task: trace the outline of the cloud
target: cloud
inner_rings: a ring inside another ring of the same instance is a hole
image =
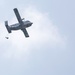
[[[55,25],[53,25],[53,24],[49,17],[48,13],[44,13],[37,10],[39,9],[32,7],[28,7],[21,13],[23,13],[22,16],[25,17],[25,20],[29,20],[34,23],[33,24],[31,27],[27,28],[27,30],[30,36],[29,38],[25,38],[25,37],[22,31],[18,30],[19,31],[12,31],[12,33],[7,36],[9,36],[9,40],[7,40],[3,37],[7,35],[7,31],[4,26],[0,26],[1,27],[0,34],[1,34],[0,41],[1,43],[6,44],[3,46],[1,47],[3,47],[7,44],[7,51],[5,48],[3,53],[2,51],[3,57],[10,58],[20,59],[21,58],[24,56],[26,60],[28,58],[28,54],[29,55],[31,50],[33,49],[37,50],[38,48],[39,47],[43,49],[44,47],[43,48],[44,44],[46,46],[48,45],[52,47],[59,46],[64,46],[65,44],[65,39],[59,32],[59,30],[57,26]],[[9,21],[9,24],[16,23],[17,20],[14,16],[13,19]],[[3,25],[5,24],[0,24]]]

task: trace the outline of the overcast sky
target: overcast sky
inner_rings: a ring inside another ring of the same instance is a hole
[[[0,1],[0,75],[75,75],[75,37],[75,1],[73,0],[35,0],[4,0]],[[5,27],[4,21],[8,20],[9,25],[13,24],[17,22],[18,22],[13,11],[14,8],[18,8],[20,14],[22,18],[25,18],[25,20],[29,20],[34,23],[33,24],[31,27],[27,28],[27,30],[30,36],[29,38],[25,38],[25,37],[22,31],[18,30],[19,31],[12,31],[11,35],[10,33],[9,35]],[[9,38],[8,40],[4,37],[8,36]]]

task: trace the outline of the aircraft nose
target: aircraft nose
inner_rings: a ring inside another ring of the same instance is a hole
[[[31,24],[33,24],[32,21]]]
[[[33,24],[31,21],[31,26]]]

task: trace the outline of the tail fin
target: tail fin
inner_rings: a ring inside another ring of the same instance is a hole
[[[11,33],[11,30],[9,26],[8,25],[8,21],[5,21],[5,25],[8,32]]]

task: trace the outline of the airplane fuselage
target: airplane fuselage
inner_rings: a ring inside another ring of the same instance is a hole
[[[18,30],[24,28],[30,27],[32,24],[32,22],[28,21],[23,21],[23,25],[20,25],[20,23],[17,23],[9,26],[11,30]]]

